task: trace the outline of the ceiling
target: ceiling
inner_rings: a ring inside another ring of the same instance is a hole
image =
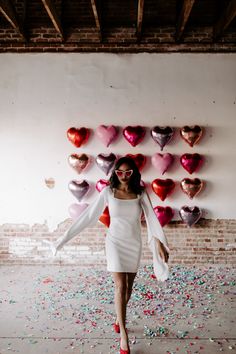
[[[85,51],[90,52],[139,52],[143,51],[154,52],[236,52],[236,0],[0,0],[0,52],[46,52],[50,51],[63,52]]]

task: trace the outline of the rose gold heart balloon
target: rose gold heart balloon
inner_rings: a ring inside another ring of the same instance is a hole
[[[87,142],[87,141],[89,137],[90,133],[89,129],[84,127],[78,128],[77,128],[72,127],[67,130],[67,136],[69,140],[70,141],[77,147],[79,147]]]
[[[76,170],[78,174],[82,173],[88,166],[91,160],[89,156],[88,155],[83,153],[84,154],[71,154],[68,159],[69,164],[72,168]]]
[[[202,135],[203,131],[201,127],[197,125],[193,126],[184,126],[184,127],[180,129],[180,134],[183,139],[192,147],[199,141]]]
[[[134,147],[140,143],[143,140],[146,133],[146,131],[144,127],[137,125],[139,126],[128,126],[123,129],[123,135],[128,142]]]
[[[198,178],[193,179],[185,178],[180,182],[180,185],[184,193],[187,194],[190,199],[193,199],[193,197],[200,193],[201,189],[202,190],[204,183]]]

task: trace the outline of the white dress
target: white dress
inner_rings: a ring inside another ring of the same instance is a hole
[[[142,249],[141,226],[141,214],[143,210],[146,219],[148,238],[148,244],[153,254],[153,260],[154,272],[158,280],[165,281],[169,275],[169,271],[167,263],[163,261],[159,254],[157,245],[155,238],[159,239],[169,252],[168,243],[154,211],[149,197],[146,191],[134,199],[122,199],[116,198],[110,186],[106,186],[92,203],[86,208],[75,222],[55,244],[57,250],[63,247],[64,244],[77,235],[85,228],[89,226],[94,226],[98,221],[106,206],[108,206],[110,217],[110,224],[107,230],[105,245],[107,264],[107,270],[113,272],[137,272],[140,264]]]

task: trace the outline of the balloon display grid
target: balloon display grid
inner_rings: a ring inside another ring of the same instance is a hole
[[[79,174],[86,172],[94,160],[99,169],[103,171],[108,178],[111,171],[119,155],[111,152],[109,154],[101,153],[94,157],[83,152],[79,154],[74,153],[69,156],[68,161],[69,165]],[[79,202],[69,206],[69,215],[76,220],[79,216],[88,205],[87,203],[80,203],[90,191],[91,187],[87,180],[74,180],[69,181],[68,187],[71,192]],[[161,151],[172,139],[177,128],[166,126],[156,126],[150,129],[150,136],[159,146]],[[171,178],[164,179],[156,178],[151,183],[152,191],[163,201],[172,194],[175,188],[176,184]],[[133,147],[139,145],[143,140],[146,134],[146,128],[142,126],[139,125],[135,126],[126,126],[122,131],[124,139]],[[95,134],[100,141],[107,147],[115,141],[119,135],[119,129],[113,125],[108,126],[100,125],[95,129]],[[196,205],[192,207],[185,205],[179,209],[179,216],[186,225],[190,227],[197,223],[202,216],[202,210]],[[86,144],[90,136],[91,129],[83,127],[79,128],[72,127],[68,129],[67,136],[70,142],[78,148]],[[201,166],[203,162],[203,156],[197,153],[186,153],[180,156],[180,162],[183,168],[190,174],[197,171]],[[200,193],[204,186],[203,181],[198,178],[183,178],[180,183],[181,190],[191,199],[195,197]],[[155,153],[151,158],[151,163],[158,172],[164,175],[174,162],[174,156],[169,153]],[[203,130],[199,125],[193,126],[185,126],[179,129],[180,136],[191,147],[198,143],[202,136]],[[162,226],[164,226],[170,222],[174,216],[175,212],[170,206],[155,206],[154,210]],[[140,153],[136,154],[127,153],[122,155],[133,158],[140,171],[144,168],[147,162],[146,156]],[[108,227],[109,225],[109,209],[106,207],[99,220]],[[108,184],[108,180],[101,179],[96,182],[95,188],[99,192]],[[144,185],[147,183],[141,181]]]

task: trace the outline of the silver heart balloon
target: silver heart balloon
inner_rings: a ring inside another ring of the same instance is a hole
[[[116,155],[112,153],[108,154],[98,154],[95,160],[99,168],[100,168],[107,176],[114,165],[116,160]]]
[[[71,180],[68,185],[68,187],[72,194],[80,201],[81,201],[86,194],[87,194],[90,188],[90,187],[89,183],[85,180],[79,181],[75,180]]]
[[[190,227],[194,224],[201,218],[202,214],[202,212],[199,207],[195,206],[191,207],[184,205],[186,206],[182,206],[179,212],[179,214],[184,223],[185,223]]]
[[[174,132],[174,129],[168,126],[164,127],[158,126],[156,126],[152,128],[150,132],[153,139],[156,143],[158,143],[161,149],[162,151],[163,149],[163,147],[170,141],[173,136]]]

